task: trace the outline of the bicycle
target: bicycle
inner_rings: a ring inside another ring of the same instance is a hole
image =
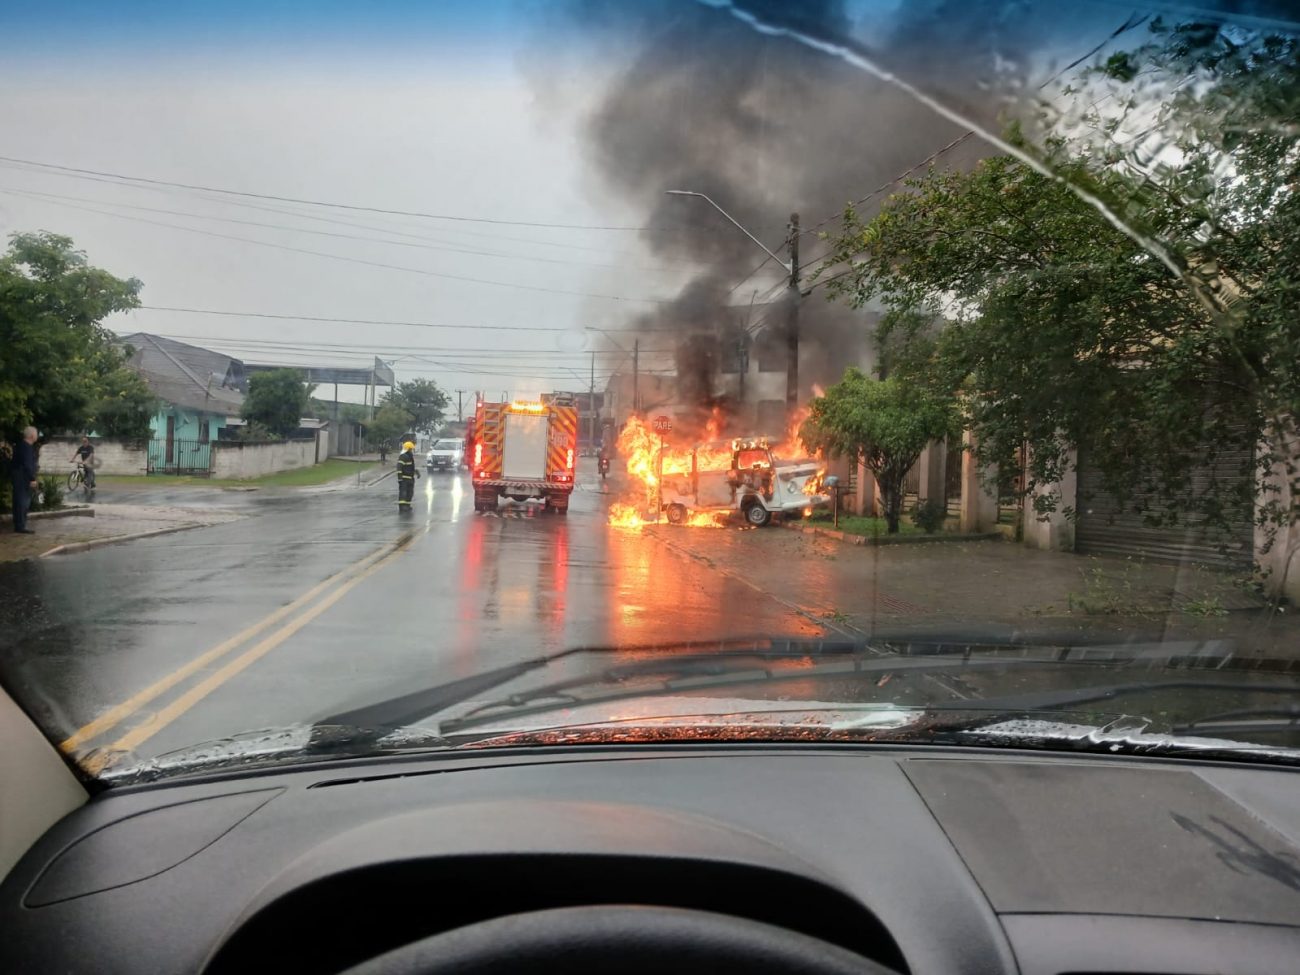
[[[93,471],[88,468],[86,464],[78,462],[74,470],[67,477],[67,489],[69,493],[74,492],[79,486],[82,490],[87,498],[93,493],[95,488]]]

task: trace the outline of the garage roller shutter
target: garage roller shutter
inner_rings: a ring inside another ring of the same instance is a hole
[[[1154,513],[1164,510],[1150,495],[1138,495],[1123,508],[1113,496],[1103,492],[1101,474],[1089,461],[1088,449],[1080,447],[1078,464],[1078,518],[1076,526],[1076,551],[1081,553],[1139,557],[1156,561],[1201,564],[1226,568],[1250,568],[1253,557],[1253,512],[1248,504],[1235,515],[1227,532],[1208,532],[1192,524],[1155,528],[1146,523],[1143,515],[1133,512],[1136,503]],[[1243,466],[1253,459],[1253,449],[1246,447],[1239,450],[1220,449],[1216,457],[1193,473],[1193,484],[1198,492],[1208,487],[1213,479],[1224,480],[1239,476]],[[1249,444],[1249,437],[1243,434],[1242,441]]]

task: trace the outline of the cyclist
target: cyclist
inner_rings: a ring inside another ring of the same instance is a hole
[[[88,437],[82,436],[80,445],[74,450],[71,460],[77,462],[78,466],[82,471],[82,475],[87,487],[93,491],[95,484],[95,478],[93,466],[94,448]]]

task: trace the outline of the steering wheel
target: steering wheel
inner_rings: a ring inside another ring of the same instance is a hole
[[[663,975],[701,975],[718,972],[770,975],[898,975],[892,970],[837,945],[768,924],[711,912],[662,907],[617,905],[559,908],[495,918],[424,938],[350,968],[343,975],[499,975],[552,971],[575,975]]]

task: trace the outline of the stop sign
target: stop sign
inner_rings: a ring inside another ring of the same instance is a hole
[[[666,415],[660,415],[655,417],[652,423],[652,429],[658,433],[668,433],[672,431],[672,419]]]

